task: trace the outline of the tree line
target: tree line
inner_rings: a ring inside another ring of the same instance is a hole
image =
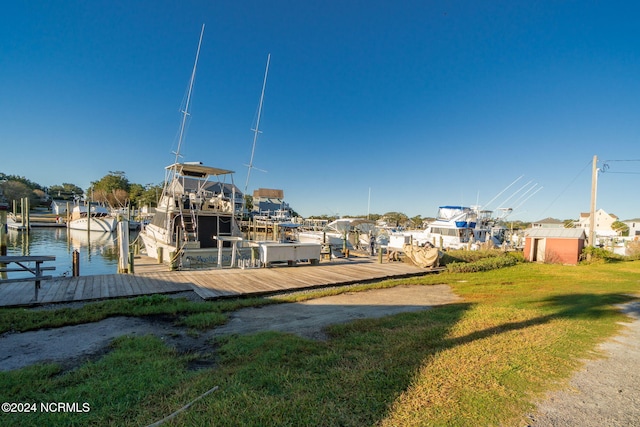
[[[10,205],[14,201],[19,201],[24,198],[29,198],[31,206],[46,205],[52,200],[73,201],[95,201],[116,208],[131,206],[156,206],[158,198],[162,191],[162,184],[148,184],[144,185],[130,182],[123,171],[111,171],[97,181],[92,181],[89,188],[85,190],[73,183],[64,183],[46,187],[20,176],[7,174],[0,172],[0,198]]]

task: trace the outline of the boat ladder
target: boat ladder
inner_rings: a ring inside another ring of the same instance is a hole
[[[185,242],[197,240],[197,220],[196,213],[194,209],[189,209],[189,213],[182,211],[181,214],[181,224],[183,231],[183,239]]]

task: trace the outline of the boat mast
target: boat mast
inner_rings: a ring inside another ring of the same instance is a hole
[[[174,152],[175,156],[174,164],[178,163],[179,157],[181,157],[180,153],[181,147],[183,141],[187,118],[189,115],[189,108],[191,100],[192,91],[195,79],[197,65],[199,57],[200,51],[205,25],[203,23],[202,27],[197,49],[196,55],[192,72],[188,88],[188,91],[184,110],[182,111],[183,115],[179,134],[178,143],[176,151]]]
[[[253,168],[253,162],[256,144],[259,132],[260,134],[259,127],[260,121],[265,91],[270,60],[270,52],[268,55],[261,94],[257,116],[256,124],[255,129],[252,129],[254,136],[251,154],[250,161],[248,165],[248,172],[243,194],[245,197],[247,192],[251,171]],[[244,196],[243,198],[243,212],[245,207]]]

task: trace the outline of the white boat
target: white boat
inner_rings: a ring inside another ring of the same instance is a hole
[[[111,232],[115,231],[117,223],[117,218],[111,215],[108,209],[101,206],[95,205],[91,205],[89,209],[83,205],[77,205],[72,208],[71,217],[67,224],[68,228],[75,230],[81,230],[95,232]]]
[[[158,206],[150,223],[145,225],[138,236],[143,240],[148,256],[168,262],[180,264],[203,263],[216,263],[219,258],[218,248],[223,249],[225,261],[233,255],[232,248],[237,248],[237,243],[241,241],[242,235],[236,220],[236,188],[232,181],[232,171],[206,166],[199,163],[176,163],[166,167],[168,175]],[[222,182],[227,178],[231,178],[231,183]]]
[[[298,232],[298,241],[305,243],[310,243],[331,244],[333,256],[341,256],[344,249],[352,250],[356,249],[369,250],[370,246],[370,236],[378,236],[375,225],[373,221],[360,218],[340,218],[329,223],[321,230],[304,230]]]
[[[436,247],[447,249],[477,248],[480,243],[490,242],[494,245],[500,245],[504,239],[503,228],[493,225],[492,212],[487,210],[480,210],[476,207],[471,207],[447,205],[439,207],[437,218],[423,230],[410,230],[394,233],[394,235],[408,237],[414,245],[422,246],[429,243]],[[405,239],[392,239],[391,246],[396,242],[404,243]]]
[[[27,225],[22,222],[17,221],[16,217],[11,213],[10,212],[7,216],[7,222],[6,224],[8,229],[23,231],[27,229]]]

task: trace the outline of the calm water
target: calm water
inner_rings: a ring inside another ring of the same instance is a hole
[[[39,255],[52,255],[56,257],[55,262],[46,262],[42,265],[56,266],[55,270],[46,273],[56,277],[65,275],[72,276],[73,251],[78,249],[80,262],[80,276],[117,273],[117,233],[88,232],[79,230],[69,230],[65,228],[34,228],[28,233],[22,231],[8,230],[7,241],[7,255],[11,256],[26,255],[32,256]],[[10,278],[27,277],[29,273],[8,273]],[[138,232],[130,232],[130,243],[137,237]]]

